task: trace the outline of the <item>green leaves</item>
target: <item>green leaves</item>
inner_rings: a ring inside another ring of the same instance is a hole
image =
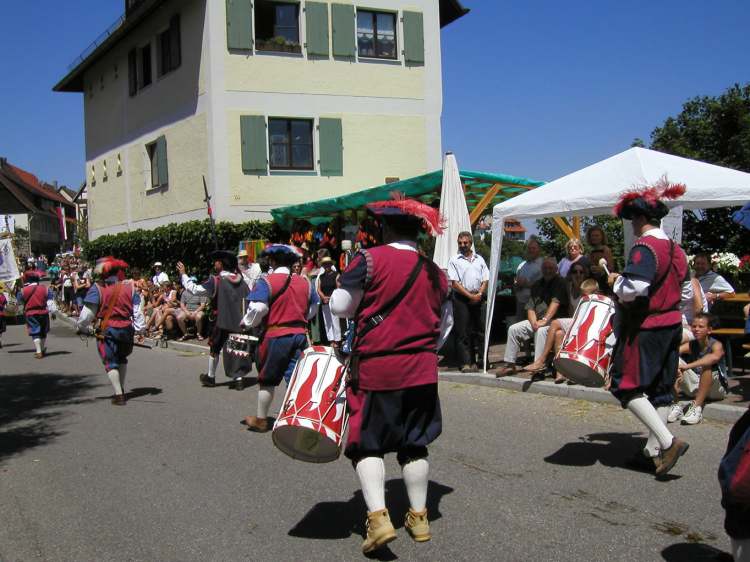
[[[209,260],[209,255],[215,249],[209,220],[201,221],[192,221],[181,223],[174,223],[149,230],[140,229],[115,235],[103,235],[92,241],[84,241],[83,246],[84,256],[91,261],[107,255],[113,255],[128,262],[132,269],[148,272],[156,260],[164,263],[164,269],[172,276],[176,276],[175,263],[182,260],[190,273],[200,276],[210,273],[212,265]],[[281,234],[274,222],[251,221],[238,224],[226,222],[220,222],[215,225],[220,249],[237,250],[240,240],[263,239],[276,241],[281,238]]]

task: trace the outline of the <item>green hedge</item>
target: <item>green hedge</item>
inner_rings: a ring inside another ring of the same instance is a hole
[[[133,268],[137,268],[144,272],[150,272],[154,261],[162,261],[165,271],[174,279],[176,275],[175,263],[182,260],[191,274],[206,275],[212,266],[208,256],[215,248],[208,219],[201,221],[192,221],[181,223],[173,223],[150,230],[139,229],[114,235],[104,235],[83,244],[84,257],[92,262],[101,257],[111,255],[124,260]],[[240,241],[255,239],[279,240],[282,234],[275,223],[266,221],[251,221],[238,224],[227,222],[220,222],[215,225],[220,249],[237,250]]]

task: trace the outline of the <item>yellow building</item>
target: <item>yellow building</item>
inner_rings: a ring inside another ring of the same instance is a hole
[[[440,28],[467,13],[458,0],[298,1],[287,0],[125,0],[125,13],[76,61],[54,91],[83,93],[90,237],[206,217],[202,178],[206,177],[217,220],[243,221],[253,218],[270,218],[270,208],[347,193],[395,178],[411,177],[441,167],[441,126],[442,98]]]

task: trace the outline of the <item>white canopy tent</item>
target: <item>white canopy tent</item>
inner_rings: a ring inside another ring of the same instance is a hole
[[[444,159],[440,205],[440,214],[447,219],[443,233],[437,236],[433,257],[433,261],[442,269],[447,270],[449,260],[458,253],[457,237],[460,232],[471,231],[471,223],[459,170],[456,159],[453,153],[447,152]]]
[[[488,349],[502,244],[504,219],[511,217],[515,219],[540,218],[558,216],[592,216],[610,213],[621,192],[636,187],[653,184],[665,174],[671,183],[684,183],[687,188],[685,195],[678,200],[666,202],[669,207],[681,206],[687,209],[701,209],[745,204],[750,198],[750,174],[727,168],[646,149],[634,147],[494,206],[493,213],[491,260],[484,349]],[[486,372],[487,360],[485,354],[484,368]]]

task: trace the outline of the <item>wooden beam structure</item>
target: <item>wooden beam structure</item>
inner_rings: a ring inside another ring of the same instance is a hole
[[[482,197],[474,208],[470,213],[470,223],[472,226],[477,222],[498,192],[499,192],[501,185],[496,183],[489,188]]]
[[[565,219],[561,217],[552,217],[552,219],[556,225],[561,231],[569,239],[573,239],[573,231]]]

